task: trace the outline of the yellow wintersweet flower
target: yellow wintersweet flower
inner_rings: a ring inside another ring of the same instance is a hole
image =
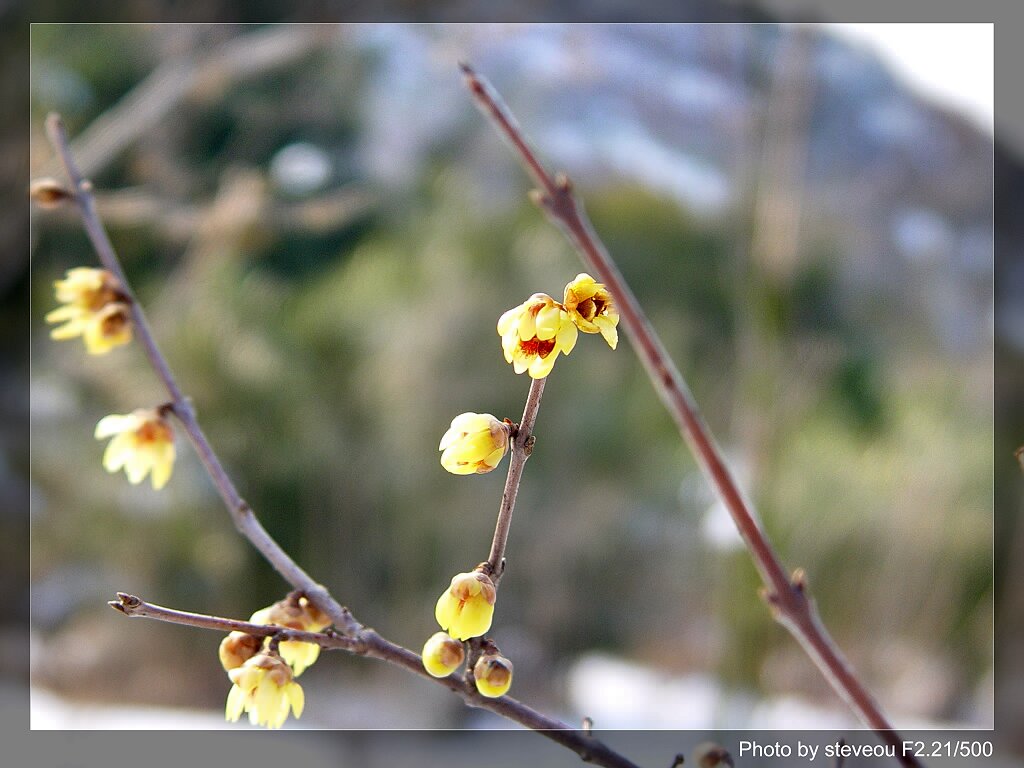
[[[248,712],[250,723],[271,728],[280,728],[287,718],[290,708],[296,718],[301,716],[304,705],[304,694],[301,687],[294,681],[291,668],[276,654],[264,652],[250,658],[240,667],[227,671],[233,685],[227,697],[225,712],[227,721],[236,722],[243,712]]]
[[[422,663],[427,672],[435,677],[441,678],[449,675],[462,664],[465,655],[463,643],[454,639],[446,633],[442,631],[431,636],[424,645],[422,653]]]
[[[490,628],[493,616],[496,593],[493,583],[487,575],[479,571],[468,573],[460,573],[453,578],[450,587],[440,596],[435,609],[435,616],[440,626],[457,640],[464,640],[483,635]]]
[[[507,693],[511,686],[513,671],[512,663],[502,655],[495,653],[481,655],[474,667],[474,681],[479,692],[484,696],[490,698],[497,698]]]
[[[588,274],[580,273],[576,278],[565,286],[564,297],[564,307],[577,327],[585,333],[600,333],[613,350],[617,344],[617,327],[619,315],[611,295],[602,283],[598,283]]]
[[[48,323],[64,323],[51,331],[51,339],[62,340],[82,336],[89,354],[103,354],[120,345],[130,342],[132,338],[131,318],[126,294],[117,279],[107,270],[91,268],[76,268],[68,271],[66,279],[55,281],[56,297],[63,305],[48,313],[45,318]]]
[[[250,622],[260,624],[270,624],[303,631],[320,632],[331,624],[331,620],[303,596],[296,600],[290,597],[252,614]],[[292,640],[280,641],[278,648],[281,658],[292,667],[294,676],[298,676],[318,659],[321,647],[314,643]]]
[[[456,416],[440,441],[439,450],[443,451],[440,460],[442,465],[448,472],[460,475],[490,472],[498,465],[508,449],[510,427],[490,414],[480,414],[469,412]]]
[[[570,318],[564,307],[545,294],[537,293],[520,305],[503,313],[497,324],[497,330],[502,339],[502,345],[506,361],[512,364],[517,375],[527,371],[533,379],[545,378],[551,371],[559,352],[567,355],[572,351],[577,339],[577,328]]]
[[[95,439],[113,438],[106,448],[103,459],[103,466],[108,472],[115,473],[123,467],[131,484],[139,484],[150,471],[153,489],[159,490],[166,484],[171,474],[175,457],[172,429],[168,421],[154,409],[140,409],[125,415],[109,415],[100,420],[95,429]]]

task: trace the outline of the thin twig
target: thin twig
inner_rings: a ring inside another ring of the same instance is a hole
[[[117,592],[117,601],[108,601],[108,605],[129,617],[143,617],[183,625],[223,632],[232,632],[236,631],[259,637],[277,637],[281,640],[306,642],[315,644],[326,649],[339,649],[358,652],[359,646],[358,642],[352,638],[334,633],[311,632],[270,625],[261,624],[177,610],[149,603],[132,594]]]
[[[109,605],[127,616],[146,618],[222,632],[240,631],[257,636],[314,643],[327,650],[342,650],[379,659],[400,667],[445,687],[457,694],[470,706],[489,709],[538,732],[573,751],[585,761],[609,768],[638,768],[631,761],[610,749],[586,731],[575,730],[566,724],[546,716],[507,696],[496,699],[488,699],[479,693],[471,681],[455,676],[436,678],[426,673],[419,655],[382,637],[372,630],[365,629],[355,638],[329,633],[307,632],[182,611],[149,603],[134,595],[118,592],[118,601],[109,601]]]
[[[183,426],[240,533],[251,542],[286,581],[332,619],[336,628],[344,634],[352,652],[385,661],[445,687],[460,696],[467,705],[491,711],[537,732],[576,753],[583,761],[610,768],[638,768],[635,764],[600,741],[556,719],[551,718],[508,696],[493,699],[485,697],[470,683],[455,676],[435,678],[427,673],[418,654],[390,641],[360,623],[319,584],[294,562],[260,524],[253,511],[240,495],[199,426],[190,402],[183,394],[156,343],[141,307],[131,290],[119,260],[96,211],[91,182],[83,178],[72,156],[64,127],[59,115],[51,114],[46,121],[47,134],[67,173],[86,232],[104,267],[117,277],[129,301],[135,331],[155,372],[163,383],[171,399],[169,407]],[[194,626],[222,629],[197,622],[196,618],[214,618],[150,606],[159,616],[122,610],[127,615],[147,616]]]
[[[300,590],[321,610],[328,615],[340,631],[352,636],[362,628],[348,610],[335,601],[323,586],[315,582],[276,542],[262,526],[229,477],[197,421],[191,403],[184,395],[155,341],[141,306],[135,298],[118,258],[96,211],[91,182],[83,178],[70,151],[67,135],[59,115],[51,114],[46,121],[47,133],[69,177],[85,230],[103,266],[116,276],[129,298],[134,330],[143,347],[151,365],[169,394],[173,412],[184,429],[229,511],[237,528],[293,587]]]
[[[607,287],[615,299],[623,325],[657,391],[737,527],[766,586],[766,599],[775,618],[792,633],[837,693],[866,725],[875,730],[883,741],[896,747],[899,754],[901,739],[822,625],[815,605],[808,594],[802,574],[791,579],[729,471],[716,444],[686,384],[602,242],[595,233],[567,178],[562,174],[550,176],[529,145],[514,118],[492,87],[465,64],[461,65],[467,85],[479,107],[518,154],[522,164],[538,187],[531,197],[570,240],[585,263]],[[922,765],[914,756],[904,756],[899,759],[906,766]]]
[[[546,378],[532,379],[523,414],[511,446],[511,454],[508,472],[499,509],[494,536],[486,566],[496,587],[504,572],[505,566],[505,551],[513,512],[525,464],[532,452],[535,439],[533,432],[541,399],[546,382]]]

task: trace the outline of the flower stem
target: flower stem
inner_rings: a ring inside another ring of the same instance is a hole
[[[649,377],[683,437],[700,462],[706,476],[730,514],[766,586],[766,599],[776,620],[789,630],[838,694],[868,727],[874,729],[885,743],[896,746],[897,754],[902,755],[901,739],[822,624],[802,577],[795,579],[788,574],[724,462],[723,457],[686,384],[609,253],[593,229],[567,178],[561,174],[552,177],[538,160],[515,119],[493,88],[468,65],[461,65],[466,83],[479,108],[517,152],[523,166],[538,187],[530,196],[565,234],[586,264],[607,287],[615,299],[622,322]],[[908,755],[898,758],[904,766],[920,766],[918,759]]]
[[[505,565],[505,552],[514,508],[526,461],[531,454],[535,440],[533,431],[546,381],[546,377],[537,379],[532,379],[522,418],[511,444],[511,454],[508,472],[497,517],[496,526],[489,556],[485,565],[496,587],[504,571]]]

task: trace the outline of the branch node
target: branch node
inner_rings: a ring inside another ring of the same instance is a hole
[[[592,718],[588,716],[585,716],[582,721],[582,732],[588,737],[592,736],[594,722]]]
[[[793,571],[791,578],[791,583],[794,589],[798,594],[803,595],[805,594],[807,587],[807,578],[805,570],[802,568],[798,568]]]
[[[543,191],[539,189],[532,189],[528,191],[528,197],[533,204],[545,211],[550,211],[553,206],[553,201],[551,197]]]
[[[534,447],[536,443],[536,435],[531,433],[525,440],[523,446],[523,451],[524,455],[528,457],[532,454]]]

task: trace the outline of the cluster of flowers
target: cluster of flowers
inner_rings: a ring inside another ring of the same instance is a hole
[[[574,349],[579,332],[601,335],[613,350],[617,344],[618,311],[607,287],[582,272],[565,287],[561,304],[546,294],[538,293],[500,316],[497,325],[505,358],[517,375],[527,371],[534,380],[544,378],[551,372],[559,354],[567,355]],[[422,653],[424,668],[435,677],[447,677],[461,666],[466,657],[463,641],[484,636],[491,627],[497,590],[484,563],[471,572],[457,574],[436,604],[435,617],[442,629],[427,640]],[[491,414],[467,412],[455,417],[440,441],[441,464],[447,471],[457,475],[484,474],[496,468],[509,448],[515,426],[507,420],[501,421]],[[486,697],[500,697],[510,689],[512,678],[512,663],[488,640],[482,644],[482,653],[473,668],[473,679],[479,692]]]
[[[64,323],[51,331],[51,338],[65,340],[81,336],[88,353],[96,355],[107,353],[116,347],[130,342],[133,338],[129,296],[117,278],[105,269],[79,267],[68,271],[65,279],[54,281],[56,298],[63,305],[45,315],[48,323]],[[138,409],[129,414],[112,414],[101,419],[94,430],[96,439],[111,438],[103,457],[103,466],[108,472],[115,473],[123,468],[130,483],[137,484],[150,474],[153,488],[159,490],[170,478],[175,458],[173,430],[160,409]]]
[[[460,667],[465,658],[463,641],[484,635],[491,626],[496,596],[495,586],[487,574],[480,568],[469,573],[460,573],[453,578],[449,589],[440,596],[435,609],[435,617],[444,631],[437,632],[426,641],[422,654],[424,668],[434,677],[446,677]],[[478,691],[486,697],[496,698],[505,694],[511,686],[513,670],[512,663],[498,652],[493,643],[487,643],[473,668],[473,678]]]
[[[295,679],[319,658],[320,646],[311,643],[285,640],[276,643],[270,638],[261,638],[237,631],[231,633],[221,642],[219,653],[221,663],[232,683],[227,699],[225,712],[227,720],[235,723],[246,711],[252,724],[273,728],[281,727],[291,711],[297,719],[301,716],[304,706],[304,692]],[[292,595],[252,614],[249,622],[319,633],[331,624],[330,619],[305,598]]]
[[[549,375],[559,354],[568,355],[575,347],[578,332],[601,334],[613,350],[617,343],[618,312],[606,287],[582,273],[566,286],[561,304],[542,292],[502,314],[497,324],[505,358],[518,375],[527,371],[534,380]],[[292,712],[297,719],[304,708],[304,693],[295,679],[319,657],[318,644],[258,637],[233,631],[220,644],[220,660],[232,683],[226,705],[226,718],[234,723],[247,711],[251,723],[278,729]],[[47,323],[63,323],[51,331],[53,339],[64,340],[81,336],[89,354],[104,354],[133,340],[129,293],[108,270],[82,267],[69,270],[65,279],[54,282],[60,306],[46,315]],[[426,641],[422,656],[424,669],[436,678],[451,675],[467,659],[463,642],[486,635],[493,618],[497,590],[484,564],[471,572],[457,574],[437,602],[434,615],[442,629]],[[103,467],[112,474],[123,468],[131,484],[138,484],[149,474],[154,489],[161,489],[171,477],[175,456],[173,431],[162,407],[106,416],[96,425],[95,438],[111,438],[103,457]],[[481,474],[494,470],[508,451],[515,426],[490,414],[464,413],[454,419],[440,442],[442,467],[453,474]],[[250,622],[313,632],[323,631],[331,621],[304,597],[291,596],[253,614]],[[481,695],[494,698],[504,695],[511,686],[513,667],[490,640],[484,640],[471,674]]]

